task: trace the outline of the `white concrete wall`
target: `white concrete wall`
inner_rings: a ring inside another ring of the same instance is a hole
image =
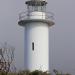
[[[27,69],[31,71],[37,70],[48,71],[49,69],[49,28],[47,24],[46,23],[38,22],[33,22],[31,23],[27,23],[29,24],[25,25],[25,67],[26,71]],[[34,42],[34,52],[32,49],[32,42]]]

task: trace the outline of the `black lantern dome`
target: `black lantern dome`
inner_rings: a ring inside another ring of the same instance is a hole
[[[27,4],[31,6],[43,6],[47,4],[46,0],[29,0],[31,1],[26,1],[26,5]]]

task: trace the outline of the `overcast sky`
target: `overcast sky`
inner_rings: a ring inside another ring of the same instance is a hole
[[[56,69],[60,71],[67,72],[69,72],[73,74],[74,75],[75,75],[75,0],[48,0],[48,4],[47,8],[48,12],[54,12],[55,16],[54,15],[55,19],[55,26],[51,27],[50,30],[50,68],[51,70],[55,68]],[[20,69],[24,68],[24,28],[19,26],[18,25],[18,14],[21,12],[26,11],[26,5],[24,4],[25,2],[25,0],[0,0],[0,44],[5,42],[5,40],[9,44],[15,47],[15,58],[16,66],[19,70]]]

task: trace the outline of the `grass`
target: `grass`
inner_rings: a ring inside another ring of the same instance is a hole
[[[29,71],[25,71],[13,72],[7,72],[9,73],[2,71],[0,71],[0,75],[54,75],[48,72],[44,72],[36,70],[36,71],[31,72]],[[67,73],[65,74],[59,73],[55,73],[55,75],[72,75]]]
[[[9,73],[2,71],[0,71],[0,75],[52,75],[50,73],[46,72],[44,72],[36,70],[36,71],[31,72],[29,71],[24,71],[14,72],[16,73],[12,72],[7,72]]]

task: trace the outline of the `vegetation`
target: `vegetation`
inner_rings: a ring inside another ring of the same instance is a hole
[[[36,70],[36,71],[31,72],[29,71],[25,71],[13,72],[7,72],[9,73],[2,71],[0,71],[0,75],[52,75],[54,74],[50,74],[52,73],[45,71],[47,72],[44,72]],[[67,73],[65,74],[61,73],[56,70],[54,70],[52,71],[56,74],[55,75],[72,75]]]
[[[72,75],[68,73],[64,74],[63,73],[58,71],[59,70],[54,69],[53,71],[55,74],[56,75]]]

